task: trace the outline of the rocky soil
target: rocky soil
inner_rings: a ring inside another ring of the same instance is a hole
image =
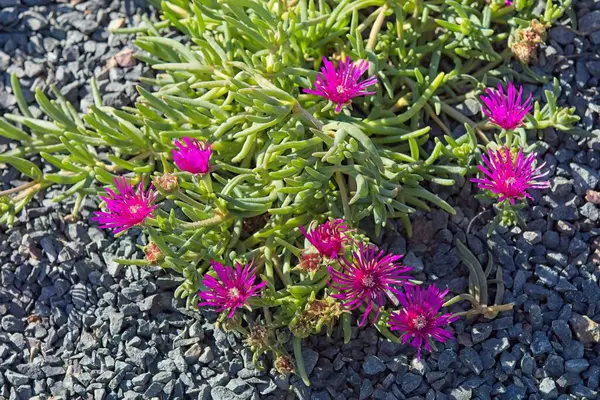
[[[410,241],[405,240],[400,228],[388,230],[377,242],[391,251],[407,254],[405,264],[413,265],[424,280],[447,286],[456,294],[466,291],[468,270],[460,263],[454,240],[464,240],[483,262],[490,250],[507,286],[503,302],[515,302],[515,308],[490,321],[484,319],[455,322],[456,338],[417,360],[414,350],[382,339],[372,327],[355,331],[351,344],[320,336],[305,340],[305,361],[313,385],[307,389],[297,377],[281,378],[271,370],[255,370],[238,336],[215,329],[213,313],[187,310],[172,295],[179,280],[158,268],[121,267],[111,257],[143,257],[135,245],[145,244],[140,230],[133,229],[117,240],[88,222],[97,205],[89,199],[84,205],[79,222],[66,221],[70,203],[58,205],[50,201],[59,191],[53,189],[34,199],[13,229],[0,231],[0,398],[21,399],[39,398],[126,399],[166,398],[181,399],[282,399],[295,396],[304,399],[543,399],[592,399],[598,397],[600,373],[600,269],[600,211],[600,139],[580,139],[547,128],[540,154],[551,172],[551,189],[537,194],[523,213],[528,228],[499,229],[492,237],[485,236],[490,212],[470,221],[488,206],[474,199],[475,187],[464,180],[454,188],[435,189],[458,210],[454,217],[438,211],[413,216],[418,230]],[[11,92],[9,74],[14,71],[21,79],[29,102],[35,89],[54,84],[83,111],[92,102],[88,79],[96,75],[108,104],[127,105],[135,98],[134,84],[148,71],[121,51],[132,48],[131,37],[110,35],[106,28],[110,24],[136,24],[144,13],[153,14],[144,1],[114,0],[55,2],[47,0],[0,0],[0,113],[16,111],[15,100]],[[575,106],[585,130],[599,134],[600,2],[574,0],[574,22],[568,18],[550,31],[547,43],[540,51],[537,73],[559,77],[562,93],[558,104]],[[19,176],[13,169],[0,169],[0,190],[19,185]],[[529,85],[525,88],[541,99],[545,85]],[[478,109],[463,103],[462,112],[476,114]],[[11,146],[5,141],[0,141],[0,153]]]

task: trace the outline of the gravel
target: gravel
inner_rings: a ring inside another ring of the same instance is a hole
[[[135,246],[145,244],[145,236],[136,228],[116,240],[111,234],[88,224],[90,214],[97,206],[91,199],[84,202],[81,221],[66,222],[70,204],[55,205],[49,200],[61,192],[52,189],[34,199],[12,230],[0,233],[0,399],[50,398],[139,399],[145,398],[242,399],[284,399],[288,395],[303,399],[447,399],[496,398],[565,399],[598,397],[600,373],[600,315],[598,203],[586,194],[599,189],[600,139],[583,140],[548,128],[544,132],[545,150],[542,157],[550,171],[551,190],[536,194],[522,212],[525,228],[499,229],[488,238],[486,217],[476,218],[467,236],[466,231],[473,217],[488,206],[474,199],[475,188],[468,183],[454,191],[440,191],[442,197],[458,210],[453,217],[439,211],[414,213],[415,235],[407,240],[399,224],[393,223],[381,238],[383,246],[396,253],[407,253],[405,264],[414,266],[416,278],[462,294],[468,285],[468,270],[459,260],[454,244],[456,238],[466,243],[485,266],[489,248],[506,284],[503,301],[514,303],[514,310],[492,319],[460,320],[453,325],[457,337],[417,358],[415,349],[386,341],[371,327],[353,331],[352,343],[344,345],[338,335],[310,337],[303,342],[303,354],[312,385],[308,389],[297,376],[279,377],[266,359],[267,369],[255,370],[239,336],[216,329],[214,312],[188,310],[172,295],[178,280],[158,268],[125,267],[112,262],[112,256],[140,258]],[[12,71],[21,78],[26,99],[32,103],[34,90],[54,83],[82,112],[92,103],[89,80],[94,75],[111,106],[127,105],[135,99],[135,81],[149,71],[141,64],[133,64],[125,49],[132,49],[131,37],[108,34],[106,25],[135,24],[148,9],[143,1],[95,1],[62,3],[40,0],[0,0],[0,112],[17,112],[9,81]],[[568,21],[551,29],[535,70],[559,78],[562,93],[558,105],[575,107],[582,119],[580,127],[600,134],[598,84],[600,77],[600,3],[574,0],[573,9],[578,19],[577,30]],[[0,170],[0,189],[11,187],[19,177],[12,169]],[[527,85],[537,99],[550,86]],[[476,105],[467,101],[460,110],[474,116]],[[453,311],[464,310],[465,303],[454,306]],[[0,141],[0,152],[7,148],[6,142]]]

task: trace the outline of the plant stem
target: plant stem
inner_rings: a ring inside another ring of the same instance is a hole
[[[31,181],[33,182],[28,182],[17,187],[3,191],[0,191],[0,196],[3,196],[18,192],[29,188],[34,186],[39,182]]]
[[[368,41],[366,48],[368,50],[373,50],[377,40],[378,35],[385,19],[385,13],[389,7],[387,3],[379,8],[380,11],[375,22],[374,23],[371,29]]]
[[[202,204],[193,199],[182,191],[179,187],[173,194],[177,197],[184,202],[185,202],[192,206],[196,207],[202,210],[205,206]]]
[[[386,338],[394,343],[401,343],[401,342],[400,338],[394,335],[389,329],[389,328],[382,324],[377,324],[375,325],[376,329]]]
[[[42,188],[40,187],[42,187],[40,183],[35,183],[35,184],[23,191],[12,200],[15,202],[17,202],[23,199],[33,195],[34,194]]]
[[[478,135],[482,140],[486,144],[490,143],[490,141],[484,133],[478,128],[476,123],[469,118],[465,116],[451,106],[442,101],[440,102],[442,111],[443,111],[451,117],[457,121],[462,123],[466,123],[473,127]]]
[[[322,123],[318,120],[311,114],[302,107],[299,102],[295,102],[297,103],[293,106],[293,111],[301,117],[302,117],[307,120],[318,129],[322,131],[324,124]]]
[[[344,343],[347,344],[350,342],[351,338],[351,314],[349,313],[344,313],[342,316],[342,323],[344,338]]]
[[[447,302],[443,303],[442,307],[447,307],[449,306],[465,300],[469,301],[472,305],[472,306],[476,308],[480,308],[480,305],[475,298],[471,295],[467,293],[463,293],[465,294],[458,295],[447,301]]]
[[[450,130],[440,119],[435,113],[431,106],[427,103],[426,103],[424,107],[430,116],[438,125],[446,135],[451,135],[451,131]]]
[[[305,368],[302,352],[302,338],[295,336],[294,335],[293,340],[294,357],[296,362],[297,371],[299,375],[302,379],[305,385],[308,387],[310,386],[310,382],[308,378],[307,372]]]
[[[349,207],[347,190],[342,175],[338,170],[335,174],[335,179],[338,185],[343,207],[345,220],[351,220],[352,215]]]

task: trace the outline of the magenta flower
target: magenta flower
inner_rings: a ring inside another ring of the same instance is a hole
[[[396,262],[403,257],[399,255],[386,254],[382,251],[377,252],[377,248],[373,246],[369,247],[360,242],[359,250],[354,252],[352,262],[344,257],[339,259],[343,271],[338,271],[330,265],[328,269],[333,281],[332,287],[340,292],[331,296],[342,301],[345,308],[352,310],[358,308],[361,304],[366,303],[366,310],[359,326],[364,325],[371,310],[375,307],[376,313],[376,320],[379,316],[379,308],[384,305],[386,296],[391,297],[390,293],[402,294],[395,286],[407,285],[410,276],[404,274],[413,269]]]
[[[115,177],[114,180],[118,193],[115,193],[112,189],[106,188],[107,196],[99,196],[106,204],[109,212],[97,211],[92,219],[100,224],[100,228],[113,229],[115,234],[128,229],[144,222],[145,218],[152,214],[157,205],[153,205],[157,194],[151,185],[145,193],[143,179],[136,191],[131,183],[127,181],[125,177]]]
[[[208,289],[208,291],[200,292],[199,297],[205,301],[199,303],[199,306],[211,306],[216,307],[217,312],[229,310],[228,318],[232,318],[237,308],[247,306],[247,300],[251,297],[258,295],[260,291],[266,284],[266,281],[255,285],[256,276],[255,271],[251,264],[242,266],[237,262],[235,268],[228,266],[224,266],[218,262],[212,260],[211,264],[219,279],[217,279],[209,275],[204,276],[203,283]]]
[[[330,259],[337,258],[338,254],[342,252],[344,243],[349,240],[346,234],[348,228],[342,219],[336,219],[332,221],[330,220],[309,231],[305,230],[303,226],[298,227],[303,234],[322,256],[330,258]]]
[[[431,351],[430,338],[442,343],[453,337],[452,331],[441,328],[458,319],[451,314],[445,314],[437,315],[444,302],[444,297],[448,292],[447,288],[443,293],[432,284],[425,291],[419,286],[409,285],[405,287],[405,294],[399,294],[398,299],[403,308],[390,316],[389,324],[392,331],[396,330],[401,332],[402,343],[406,343],[410,341],[410,345],[418,349],[417,358],[420,359],[421,351],[423,346],[429,351]]]
[[[521,148],[515,157],[507,146],[496,151],[489,149],[487,156],[482,154],[482,160],[485,165],[479,165],[479,170],[484,174],[483,178],[472,178],[471,182],[477,183],[480,189],[484,190],[488,190],[499,196],[500,203],[507,198],[514,205],[516,199],[532,198],[527,191],[529,189],[544,189],[549,187],[550,183],[546,180],[542,180],[549,172],[541,173],[544,164],[534,169],[533,165],[536,155],[532,153],[525,157]]]
[[[511,0],[505,0],[505,6],[511,6],[513,5],[513,1]]]
[[[350,104],[352,98],[365,95],[374,94],[375,92],[365,91],[369,87],[377,83],[377,77],[370,77],[359,83],[360,76],[368,70],[368,63],[365,59],[357,63],[351,62],[348,56],[340,64],[337,71],[332,62],[323,57],[324,64],[315,82],[315,89],[304,89],[305,93],[311,94],[323,97],[337,105],[335,111],[338,112],[345,106]]]
[[[526,115],[532,108],[532,97],[531,93],[525,102],[521,104],[523,88],[522,86],[517,93],[516,87],[509,81],[507,95],[505,95],[502,85],[498,83],[498,90],[490,89],[486,89],[488,96],[481,95],[480,98],[486,106],[482,108],[482,112],[489,117],[491,122],[506,130],[513,130],[523,125],[523,121]]]
[[[180,170],[192,173],[193,174],[206,174],[209,170],[210,165],[209,163],[212,152],[212,147],[205,142],[201,142],[194,138],[184,137],[183,142],[175,141],[175,145],[179,148],[172,150],[173,158],[175,163]]]

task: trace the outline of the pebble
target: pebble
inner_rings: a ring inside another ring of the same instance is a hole
[[[379,358],[375,356],[368,356],[362,366],[363,371],[368,375],[376,375],[386,370],[386,366],[384,362]]]
[[[578,374],[583,372],[584,371],[588,368],[590,364],[589,363],[586,359],[573,359],[565,362],[565,371]]]

